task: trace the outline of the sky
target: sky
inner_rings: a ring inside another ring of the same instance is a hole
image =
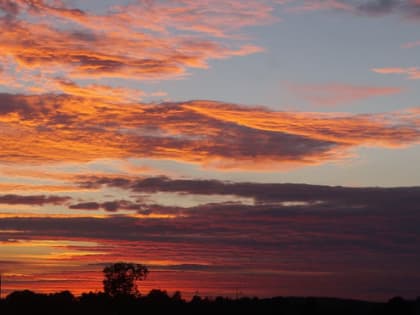
[[[106,0],[0,0],[0,271],[3,276],[3,295],[16,290],[29,289],[40,292],[70,290],[74,293],[102,290],[102,268],[120,260],[148,265],[150,277],[139,285],[143,295],[153,288],[182,292],[186,298],[198,293],[203,296],[331,296],[383,301],[397,295],[412,299],[420,294],[420,229],[420,60],[420,0]]]

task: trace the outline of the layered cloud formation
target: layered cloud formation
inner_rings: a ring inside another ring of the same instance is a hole
[[[253,108],[211,101],[195,101],[179,103],[114,105],[89,98],[54,95],[30,96],[2,94],[0,100],[2,105],[0,120],[3,131],[1,138],[1,159],[8,162],[29,163],[88,161],[102,158],[153,158],[178,160],[210,167],[231,168],[244,168],[261,165],[314,164],[342,158],[353,147],[362,146],[396,147],[417,143],[420,138],[420,127],[416,110],[389,114],[354,115],[289,112],[276,112],[263,108]]]
[[[193,294],[200,278],[200,289],[207,294],[220,294],[219,288],[225,286],[225,294],[232,294],[237,286],[249,293],[266,295],[274,291],[280,294],[307,294],[316,289],[322,295],[347,295],[377,298],[392,292],[415,294],[418,279],[417,264],[419,257],[416,245],[420,240],[418,206],[420,195],[420,188],[355,188],[285,184],[236,183],[211,180],[175,179],[164,177],[134,178],[97,177],[93,178],[80,178],[78,184],[94,191],[99,187],[129,190],[136,200],[111,202],[82,200],[77,205],[75,200],[66,200],[69,209],[86,209],[89,213],[102,207],[109,211],[131,211],[119,216],[97,217],[88,214],[76,216],[20,217],[0,216],[0,225],[2,246],[38,247],[48,249],[48,255],[42,250],[32,255],[32,260],[24,262],[37,276],[25,278],[14,274],[10,264],[14,254],[0,263],[9,275],[9,285],[16,287],[23,283],[45,290],[68,287],[80,288],[80,281],[97,288],[100,281],[97,271],[102,265],[94,263],[113,261],[120,258],[142,261],[150,265],[155,274],[152,283],[145,283],[146,288],[162,282],[169,285],[174,274],[178,274],[178,287],[188,294]],[[163,192],[184,195],[227,195],[236,196],[237,201],[197,205],[190,207],[175,207],[144,203],[138,198]],[[60,271],[66,268],[72,269],[75,264],[80,266],[73,271],[76,281],[56,282],[52,279],[62,279]],[[40,263],[53,265],[49,274],[39,267]],[[246,205],[239,200],[244,197],[252,198],[255,203]],[[383,291],[394,283],[406,283],[387,292]],[[43,288],[36,285],[36,279],[43,279]],[[383,287],[366,286],[366,281]],[[334,287],[337,282],[341,283],[339,291]],[[270,282],[264,277],[270,277],[276,281]],[[85,271],[87,276],[78,279]],[[296,282],[306,285],[297,287]]]
[[[416,103],[398,104],[393,111],[379,108],[373,113],[304,112],[288,108],[246,105],[248,101],[224,102],[222,92],[210,100],[186,99],[174,101],[160,87],[154,92],[142,88],[147,84],[188,78],[194,69],[209,69],[213,60],[245,56],[270,50],[262,46],[274,33],[261,41],[254,39],[258,32],[248,32],[250,27],[266,27],[280,20],[278,12],[294,15],[328,9],[330,13],[377,18],[393,14],[406,22],[419,20],[420,1],[287,0],[241,1],[146,0],[120,1],[0,0],[0,267],[7,292],[28,288],[47,292],[68,289],[76,292],[101,289],[101,270],[104,264],[117,261],[136,261],[151,266],[151,277],[142,289],[159,288],[182,291],[189,297],[198,291],[204,295],[234,295],[239,290],[248,295],[327,295],[381,299],[396,295],[417,296],[419,287],[418,261],[420,188],[347,187],[303,184],[308,173],[302,172],[295,184],[278,183],[288,171],[319,170],[311,179],[322,180],[332,166],[353,162],[361,148],[389,149],[380,152],[415,152],[420,140],[420,111]],[[404,101],[406,88],[382,82],[351,83],[350,72],[348,77],[317,82],[289,74],[288,92],[312,104],[333,106],[392,95]],[[388,80],[387,74],[398,74],[413,80],[420,78],[417,66],[377,64],[375,59],[363,75]],[[390,170],[383,166],[357,179],[360,187],[369,175]],[[249,174],[250,181],[239,180],[231,174]],[[146,101],[149,96],[167,97],[166,101]],[[414,174],[417,164],[403,166]],[[265,60],[272,69],[271,56]],[[248,86],[250,92],[262,87]],[[415,49],[417,42],[405,45]],[[393,177],[402,166],[387,176]]]

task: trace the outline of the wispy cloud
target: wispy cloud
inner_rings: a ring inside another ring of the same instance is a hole
[[[297,12],[325,10],[327,9],[348,12],[353,14],[378,17],[390,14],[397,14],[408,20],[417,20],[420,16],[420,3],[416,0],[369,0],[365,1],[349,0],[306,0],[302,3],[298,2],[288,10],[291,11]]]
[[[420,41],[412,41],[414,42],[409,42],[402,45],[403,48],[412,48],[420,46]]]
[[[394,87],[366,86],[347,84],[334,83],[328,84],[305,84],[287,83],[286,86],[289,91],[298,97],[304,99],[312,104],[320,106],[334,106],[353,102],[366,99],[377,96],[383,96],[395,94],[402,92],[402,88]]]
[[[403,75],[407,76],[408,79],[415,80],[420,79],[420,68],[418,67],[400,68],[402,67],[395,67],[391,68],[375,68],[371,70],[373,71],[380,74],[396,74]]]

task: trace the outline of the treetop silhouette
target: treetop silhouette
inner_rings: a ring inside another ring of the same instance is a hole
[[[119,263],[114,263],[107,266],[103,269],[104,277],[103,284],[104,292],[108,295],[112,297],[123,296],[138,296],[140,293],[137,286],[137,281],[144,280],[147,276],[149,272],[148,268],[144,265],[140,264],[121,262],[117,262]]]

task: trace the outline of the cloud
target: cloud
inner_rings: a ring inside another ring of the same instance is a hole
[[[133,192],[151,194],[161,192],[172,192],[190,195],[230,195],[241,197],[253,198],[257,205],[270,205],[287,209],[296,208],[312,208],[318,206],[325,209],[331,207],[345,205],[351,208],[362,208],[376,206],[380,206],[383,210],[404,204],[406,209],[414,209],[420,200],[420,188],[416,187],[408,188],[363,188],[335,187],[315,185],[297,184],[251,183],[230,182],[215,180],[185,179],[172,179],[164,176],[139,178],[97,177],[80,177],[79,185],[84,188],[97,188],[104,186],[111,188],[119,188]],[[225,208],[246,208],[241,204],[226,203]],[[216,203],[214,207],[225,207]],[[212,204],[207,206],[212,209]]]
[[[420,16],[420,3],[416,0],[369,0],[365,1],[351,0],[305,0],[303,4],[298,3],[288,10],[293,12],[310,11],[315,11],[329,9],[348,12],[353,14],[378,17],[390,14],[397,14],[408,20],[413,19],[418,19]]]
[[[0,2],[0,10],[4,12],[6,14],[10,16],[14,16],[14,15],[18,14],[19,10],[19,6],[18,5],[15,1],[5,0]]]
[[[19,195],[9,194],[7,195],[0,195],[0,204],[16,205],[20,204],[29,205],[35,205],[39,206],[47,204],[60,205],[65,203],[71,199],[70,197],[60,196],[56,196],[34,195]]]
[[[86,89],[62,82],[57,87],[56,78],[63,77],[67,80],[117,78],[136,80],[157,80],[184,77],[190,68],[207,68],[209,59],[221,59],[261,52],[262,48],[242,39],[238,33],[243,27],[269,23],[275,20],[272,15],[272,5],[267,1],[228,1],[213,1],[211,5],[203,1],[139,1],[126,6],[115,6],[102,13],[84,11],[58,2],[53,4],[47,1],[29,1],[19,0],[12,2],[2,0],[0,10],[4,12],[4,16],[0,16],[0,48],[7,60],[0,59],[0,66],[8,65],[7,76],[14,77],[15,87],[19,90],[49,92],[65,91],[67,93],[73,92],[76,96],[90,94],[97,90],[104,91],[102,84],[91,85]],[[121,88],[113,87],[105,96],[121,95]]]
[[[334,106],[366,99],[377,96],[383,96],[390,95],[402,92],[402,89],[397,87],[359,86],[361,85],[341,84],[337,83],[329,84],[295,84],[287,83],[286,86],[289,91],[298,97],[304,99],[312,104],[320,106]]]
[[[168,261],[193,262],[200,258],[202,263],[232,265],[265,270],[286,269],[295,270],[324,270],[326,265],[330,272],[348,272],[359,269],[363,259],[363,268],[387,271],[405,266],[407,270],[416,271],[418,258],[416,245],[420,239],[418,228],[420,221],[418,213],[419,193],[417,188],[386,189],[382,188],[342,188],[303,185],[299,194],[306,201],[312,192],[319,196],[321,189],[324,196],[332,196],[339,191],[339,197],[332,197],[333,203],[308,203],[295,206],[277,204],[257,204],[253,206],[226,204],[196,207],[184,210],[184,215],[168,219],[158,218],[114,216],[105,218],[0,218],[0,230],[4,230],[4,237],[26,240],[49,239],[94,242],[103,246],[97,248],[102,261],[106,261],[121,252],[128,256],[132,255],[153,261],[158,257],[164,257]],[[284,194],[296,195],[296,186],[284,186]],[[267,257],[256,261],[250,257]],[[310,263],[307,259],[308,255],[313,255]],[[381,201],[380,196],[387,198]]]
[[[215,204],[179,209],[183,215],[167,218],[159,217],[110,215],[106,217],[0,217],[0,240],[4,241],[0,255],[0,265],[11,272],[10,263],[21,261],[19,272],[34,281],[44,278],[43,287],[53,291],[60,285],[76,289],[82,285],[86,290],[100,286],[100,266],[91,266],[92,261],[109,262],[121,260],[140,261],[153,267],[154,279],[164,272],[159,286],[167,288],[171,285],[171,272],[182,270],[192,282],[186,287],[205,289],[204,276],[212,278],[211,287],[224,287],[225,283],[214,282],[217,275],[238,285],[234,278],[245,272],[249,291],[262,281],[271,296],[277,291],[273,288],[268,289],[264,277],[291,282],[314,281],[314,277],[323,282],[322,291],[329,287],[324,282],[331,281],[331,288],[338,282],[343,284],[338,294],[367,296],[381,282],[387,293],[374,296],[387,299],[390,291],[395,290],[395,281],[404,282],[408,292],[418,292],[419,284],[417,280],[419,255],[417,245],[420,240],[419,228],[420,218],[418,208],[420,200],[419,187],[384,188],[376,187],[364,187],[358,188],[303,185],[268,184],[154,178],[113,181],[121,188],[135,189],[139,192],[172,191],[183,193],[234,194],[240,196],[254,196],[258,202],[253,205],[229,204]],[[48,279],[69,279],[71,272],[78,273],[77,284],[63,283],[49,284]],[[34,252],[28,260],[19,253],[35,246],[44,250]],[[183,276],[177,273],[173,276],[178,288],[184,288],[179,279]],[[315,287],[305,287],[304,294],[319,289],[319,281]],[[102,177],[91,183],[112,185]],[[174,211],[169,207],[160,207],[159,211]],[[92,205],[104,205],[105,201],[97,200]],[[299,203],[281,203],[286,200],[302,201]],[[11,275],[7,287],[15,285]],[[31,287],[37,288],[37,284],[30,282]],[[51,266],[46,274],[45,265]],[[309,202],[316,199],[324,202]]]
[[[121,210],[134,210],[140,213],[148,212],[143,210],[148,207],[145,205],[125,200],[116,200],[114,201],[109,201],[100,203],[96,202],[84,202],[70,205],[68,209],[79,210],[98,210],[102,209],[109,212],[115,212]]]
[[[401,0],[371,0],[360,4],[356,6],[357,10],[364,13],[372,15],[380,15],[387,14],[392,12],[401,4]]]
[[[288,8],[287,11],[292,12],[306,12],[322,10],[328,9],[332,9],[348,11],[353,11],[353,6],[343,1],[337,0],[316,0],[314,1],[304,1],[303,3],[299,3],[298,5]]]
[[[205,245],[218,245],[246,247],[258,249],[273,249],[277,246],[297,244],[293,240],[289,240],[285,237],[299,231],[307,236],[301,242],[311,247],[326,241],[325,246],[336,249],[340,245],[352,247],[351,240],[363,247],[370,248],[373,239],[377,248],[371,248],[379,252],[391,247],[397,252],[406,252],[410,246],[399,241],[403,234],[415,231],[415,223],[419,220],[416,210],[418,198],[412,198],[412,202],[403,211],[395,212],[396,204],[383,208],[374,197],[372,202],[361,193],[363,202],[365,207],[354,207],[341,202],[329,207],[319,204],[307,204],[303,206],[260,205],[252,206],[244,206],[214,205],[208,208],[202,207],[192,209],[184,216],[173,219],[140,219],[133,217],[85,218],[0,218],[0,227],[23,232],[19,237],[40,237],[89,238],[93,240],[135,241],[184,242]],[[388,193],[401,200],[399,193],[404,194],[403,188],[402,191],[388,191]],[[379,235],[369,234],[368,227],[379,232],[381,225],[384,229]],[[391,239],[382,239],[380,235],[392,234]],[[366,243],[361,242],[360,235],[365,239]],[[281,230],[283,234],[274,234]],[[414,233],[415,239],[420,236]],[[314,235],[315,230],[319,235]],[[17,233],[13,233],[15,239]]]
[[[260,108],[246,108],[235,105],[201,102],[187,104],[186,107],[201,114],[209,117],[259,130],[287,133],[325,141],[331,141],[337,144],[380,145],[388,147],[392,147],[406,141],[411,138],[413,142],[418,136],[416,114],[410,118],[411,113],[407,115],[403,113],[405,112],[388,114],[358,114],[354,115],[338,114],[331,113],[331,114],[288,112],[272,112],[268,110]],[[398,133],[399,140],[391,140]],[[360,128],[368,132],[361,131]]]
[[[419,46],[420,46],[420,41],[412,41],[414,42],[409,42],[402,45],[403,48],[413,48]]]
[[[415,80],[420,79],[420,68],[416,67],[402,68],[395,67],[397,68],[373,68],[372,71],[373,71],[380,74],[393,74],[406,75],[408,79]]]
[[[54,83],[56,84],[58,89],[64,93],[69,95],[82,97],[85,98],[91,98],[99,101],[103,101],[113,103],[118,103],[133,102],[140,101],[145,95],[145,93],[139,90],[121,87],[115,87],[104,85],[96,84],[92,84],[84,86],[77,85],[75,82],[69,80],[61,79],[57,79]]]
[[[1,110],[0,115],[2,151],[0,157],[3,161],[18,163],[83,162],[106,158],[116,159],[135,158],[169,159],[198,164],[205,167],[255,169],[316,164],[344,158],[350,148],[365,145],[393,148],[418,143],[420,137],[418,111],[407,111],[384,114],[334,114],[291,112],[277,112],[264,108],[255,108],[212,101],[195,101],[176,103],[119,105],[84,97],[74,97],[67,95],[51,95],[32,96],[1,94],[0,98]]]

